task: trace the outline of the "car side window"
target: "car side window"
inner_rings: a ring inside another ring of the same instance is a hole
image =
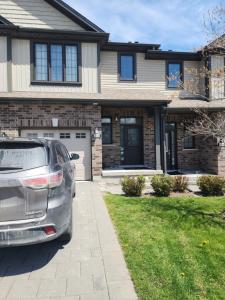
[[[56,152],[57,162],[61,165],[65,163],[66,161],[65,157],[64,155],[60,144],[56,144],[55,151],[56,149]]]
[[[66,162],[70,161],[70,157],[69,153],[64,145],[60,145],[62,150],[63,156],[64,154],[65,160]]]

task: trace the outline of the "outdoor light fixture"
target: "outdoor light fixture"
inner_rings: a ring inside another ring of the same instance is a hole
[[[57,118],[53,118],[52,121],[52,126],[54,127],[58,127],[59,121]]]
[[[115,121],[118,122],[118,115],[115,116]]]

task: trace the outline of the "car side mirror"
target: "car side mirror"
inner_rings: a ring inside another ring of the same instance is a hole
[[[74,153],[73,152],[70,156],[70,160],[78,160],[80,157],[78,154]]]

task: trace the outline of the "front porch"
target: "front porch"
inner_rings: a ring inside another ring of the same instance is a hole
[[[102,123],[103,141],[103,148],[102,152],[103,162],[102,178],[111,177],[136,176],[140,175],[145,176],[151,176],[164,173],[172,175],[185,175],[193,177],[203,174],[218,174],[222,175],[224,172],[224,155],[214,140],[205,140],[200,137],[190,137],[184,128],[184,122],[193,118],[193,113],[170,113],[165,110],[163,106],[149,107],[102,107],[102,120],[107,123]]]

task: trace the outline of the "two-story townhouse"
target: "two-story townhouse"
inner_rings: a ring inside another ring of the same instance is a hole
[[[200,53],[165,51],[160,50],[159,44],[122,43],[110,42],[108,34],[76,11],[60,0],[0,0],[0,130],[6,134],[33,137],[48,137],[60,139],[68,148],[70,152],[76,152],[81,156],[77,164],[77,179],[88,180],[101,176],[103,170],[132,170],[134,175],[136,170],[145,170],[146,174],[167,171],[175,172],[183,170],[196,171],[205,171],[225,175],[225,155],[215,141],[192,137],[185,132],[183,124],[184,120],[191,119],[193,114],[190,108],[199,107],[214,110],[225,109],[225,102],[216,100],[218,91],[210,90],[212,101],[208,102],[203,99],[198,99],[180,88],[177,81],[182,80],[184,84],[193,76],[200,94],[205,91],[205,80],[198,79],[198,73],[204,61]],[[223,63],[224,57],[212,55],[211,68]],[[180,73],[179,80],[169,75]],[[196,70],[193,75],[188,72],[189,68]]]

